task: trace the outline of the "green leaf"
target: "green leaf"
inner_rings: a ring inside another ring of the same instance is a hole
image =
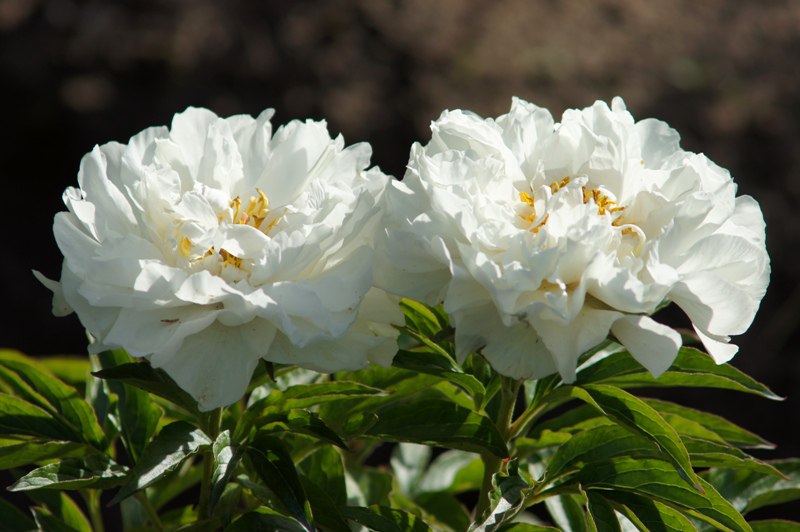
[[[589,529],[581,498],[576,495],[566,494],[545,499],[545,504],[550,515],[554,522],[559,528],[573,532],[587,532]]]
[[[594,462],[605,460],[621,456],[629,456],[645,454],[652,454],[659,449],[649,440],[617,425],[604,425],[585,430],[574,435],[565,443],[558,448],[548,463],[545,475],[542,482],[546,484],[575,468]],[[667,456],[662,457],[668,460]]]
[[[442,528],[442,525],[456,531],[466,530],[469,528],[471,521],[470,515],[466,508],[461,504],[455,496],[444,492],[436,493],[422,493],[413,499],[416,505],[424,511],[434,529]]]
[[[261,432],[267,433],[284,431],[303,433],[333,444],[344,449],[348,449],[347,445],[338,434],[331,429],[325,422],[321,420],[318,414],[307,411],[309,410],[294,409],[286,413],[275,414],[262,418],[259,422],[265,424],[261,427]]]
[[[123,445],[134,463],[138,461],[144,449],[154,436],[163,413],[162,408],[154,402],[154,398],[150,393],[141,387],[126,383],[124,379],[110,378],[102,381],[106,394],[113,394],[117,396],[115,413]],[[154,370],[146,363],[136,363],[130,362],[130,357],[122,350],[101,352],[96,361],[103,369],[99,373],[106,371],[111,372],[119,372],[121,368],[129,367],[143,373],[148,373]]]
[[[394,449],[391,456],[390,463],[401,492],[411,497],[417,494],[420,478],[424,472],[430,460],[432,452],[432,447],[410,443],[400,443]]]
[[[577,380],[578,384],[601,383],[627,388],[638,387],[694,387],[728,389],[757,395],[774,400],[782,400],[782,398],[760,383],[728,364],[717,365],[709,355],[693,348],[683,346],[671,368],[656,379],[626,351],[614,353],[596,363],[585,368],[578,373]]]
[[[752,448],[773,449],[774,445],[758,436],[719,416],[661,400],[645,399],[645,402],[655,409],[682,435],[681,428],[686,425],[685,420],[694,422],[718,435],[721,439],[734,446]],[[698,433],[686,433],[691,436],[700,436]]]
[[[82,442],[83,438],[68,427],[58,421],[48,412],[16,396],[0,393],[0,435],[24,435],[49,438],[54,440],[65,441]]]
[[[68,459],[57,462],[32,470],[7,489],[11,491],[23,491],[47,488],[65,490],[92,488],[99,489],[107,489],[121,485],[124,481],[127,468],[116,463],[108,457],[92,455],[81,459]]]
[[[91,452],[91,448],[84,444],[74,442],[33,439],[23,440],[15,439],[13,440],[1,440],[0,445],[0,470],[9,469],[32,463],[59,458],[72,457],[78,457]]]
[[[251,467],[262,481],[280,500],[292,516],[309,529],[311,529],[312,513],[300,480],[290,455],[282,442],[277,438],[258,432],[246,451],[245,455]]]
[[[561,532],[560,529],[546,526],[541,526],[528,523],[511,523],[502,525],[496,532]]]
[[[417,488],[418,493],[446,492],[451,493],[458,493],[471,490],[479,490],[483,475],[483,463],[479,456],[473,453],[456,450],[449,450],[439,455],[433,460],[420,479]]]
[[[305,532],[309,529],[295,520],[265,508],[259,508],[258,510],[245,513],[240,516],[232,522],[229,526],[225,528],[225,532]]]
[[[49,356],[47,357],[37,358],[37,362],[43,366],[57,378],[74,388],[81,394],[83,394],[87,379],[90,374],[90,364],[89,359],[85,356]]]
[[[572,397],[578,398],[593,406],[610,419],[624,427],[647,438],[658,446],[669,458],[683,478],[695,488],[699,489],[698,479],[692,468],[688,453],[678,434],[653,408],[634,396],[616,387],[601,384],[578,387],[566,386],[560,390]]]
[[[411,351],[399,350],[395,356],[392,363],[395,367],[436,376],[451,382],[462,389],[480,404],[486,392],[482,383],[472,375],[463,372],[450,356],[442,353],[430,350],[422,351]]]
[[[511,520],[522,510],[526,495],[530,488],[529,484],[519,473],[517,460],[513,459],[508,465],[508,474],[495,474],[492,478],[492,489],[489,493],[490,505],[487,513],[479,517],[469,530],[471,532],[492,532],[497,530],[500,525]]]
[[[717,467],[730,468],[742,468],[781,478],[782,474],[770,464],[755,458],[736,448],[723,443],[688,437],[683,437],[683,441],[689,452],[693,466],[703,468]]]
[[[340,510],[340,506],[344,506],[344,504],[339,504],[333,500],[334,494],[319,486],[308,477],[301,474],[299,477],[305,493],[306,493],[314,518],[314,523],[319,526],[322,530],[333,532],[350,532],[350,528]]]
[[[53,376],[44,366],[37,364],[34,360],[12,351],[0,351],[0,378],[10,385],[16,395],[50,413],[73,432],[77,438],[72,441],[84,441],[101,450],[105,447],[105,436],[91,408],[76,390]]]
[[[139,460],[129,472],[126,483],[109,504],[115,504],[136,492],[152,484],[174,470],[184,461],[212,443],[201,430],[184,421],[177,421],[165,426],[145,449]]]
[[[349,466],[345,472],[345,476],[348,498],[348,504],[354,504],[366,506],[379,505],[389,505],[389,496],[393,488],[394,477],[389,473],[374,468]]]
[[[586,493],[587,499],[587,506],[590,525],[595,532],[617,532],[621,530],[618,518],[616,516],[614,510],[607,500],[593,491]]]
[[[594,462],[591,467],[582,468],[574,477],[586,489],[594,488],[630,491],[641,496],[656,498],[670,505],[683,507],[688,514],[717,526],[722,530],[748,531],[749,527],[736,509],[715,490],[713,486],[702,479],[698,479],[703,492],[697,491],[687,486],[684,480],[668,462],[652,459],[637,459],[624,457],[600,462]]]
[[[40,530],[50,531],[55,530],[63,530],[85,532],[91,532],[92,528],[89,521],[75,501],[64,492],[52,490],[39,490],[41,491],[30,492],[28,496],[44,506],[31,508]]]
[[[243,455],[244,448],[232,443],[229,429],[221,432],[213,443],[212,448],[214,460],[214,467],[211,482],[211,494],[210,505],[212,512],[223,493],[226,486],[235,473]]]
[[[750,522],[753,532],[800,532],[800,523],[783,520],[775,519],[773,520],[763,520]]]
[[[347,493],[342,458],[337,450],[329,446],[323,446],[314,451],[300,462],[299,467],[306,475],[330,497],[337,506],[343,506],[347,504]]]
[[[678,510],[654,499],[620,491],[601,491],[602,495],[612,506],[616,510],[626,517],[642,532],[682,532],[695,529],[690,520]],[[600,496],[596,490],[589,490],[596,496]]]
[[[706,474],[706,479],[719,490],[720,494],[730,501],[736,509],[743,513],[749,512],[764,506],[783,503],[800,499],[800,459],[771,461],[768,462],[786,477],[780,478],[757,471],[738,469],[714,469]]]
[[[159,511],[166,505],[174,499],[194,487],[200,484],[203,473],[202,467],[197,467],[190,461],[185,461],[182,465],[171,472],[147,488],[147,496],[154,508]]]
[[[346,518],[367,528],[376,532],[430,532],[430,528],[420,517],[405,511],[384,506],[373,505],[367,508],[363,507],[346,507],[342,509],[342,513]]]
[[[419,443],[476,452],[489,452],[499,457],[508,457],[508,451],[503,439],[498,432],[493,422],[486,417],[449,401],[432,399],[418,400],[413,399],[401,403],[389,404],[378,411],[379,420],[367,430],[366,434],[382,438],[389,441]]]
[[[2,517],[2,522],[0,522],[0,531],[5,532],[13,532],[35,530],[36,526],[33,520],[4,498],[0,498],[0,514]]]
[[[193,414],[197,413],[197,402],[186,392],[177,385],[163,370],[152,368],[148,362],[130,362],[91,373],[97,378],[119,381],[154,394],[167,400]]]
[[[400,306],[404,314],[407,327],[428,337],[436,336],[447,324],[447,321],[434,309],[420,302],[411,299],[403,298],[400,302]]]

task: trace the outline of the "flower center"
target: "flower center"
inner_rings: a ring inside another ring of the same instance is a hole
[[[549,212],[541,217],[537,214],[535,197],[533,192],[521,191],[518,197],[523,204],[518,216],[525,224],[527,230],[532,233],[537,234],[542,227],[546,224],[549,218]],[[625,210],[625,206],[620,206],[617,202],[611,199],[608,194],[599,188],[590,188],[585,185],[581,187],[583,205],[592,201],[597,208],[598,216],[615,215]],[[639,234],[642,231],[631,224],[626,224],[621,213],[612,220],[611,225],[620,228],[623,235],[644,236]],[[556,194],[567,186],[571,180],[571,176],[567,176],[560,181],[553,181],[549,186],[551,193]]]
[[[262,190],[256,188],[257,195],[250,197],[244,208],[241,199],[238,195],[229,202],[229,207],[217,216],[220,223],[225,222],[235,224],[248,225],[257,229],[266,235],[276,226],[281,219],[280,215],[269,209],[269,200]],[[242,269],[245,260],[222,248],[217,252],[213,246],[200,253],[196,253],[196,245],[185,235],[179,242],[177,247],[179,252],[193,264],[204,262],[210,257],[218,256],[216,263],[222,272],[226,267],[231,266],[237,269]]]

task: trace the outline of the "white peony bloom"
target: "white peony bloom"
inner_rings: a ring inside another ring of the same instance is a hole
[[[96,340],[90,350],[97,352],[118,346],[164,370],[207,411],[237,401],[245,391],[259,358],[325,371],[362,368],[371,360],[388,365],[396,349],[394,331],[387,323],[402,323],[402,313],[386,294],[372,287],[373,239],[382,215],[381,200],[390,179],[377,169],[366,170],[372,153],[367,143],[345,147],[341,136],[331,140],[325,122],[293,121],[272,133],[270,109],[255,119],[244,115],[221,118],[206,109],[190,108],[174,117],[171,128],[153,127],[134,136],[127,145],[112,143],[100,146],[84,157],[78,174],[79,188],[68,188],[63,195],[68,211],[56,215],[53,231],[64,258],[60,285],[37,275],[55,294],[53,311],[62,314],[73,309]],[[363,301],[370,311],[358,312]]]
[[[455,325],[457,355],[462,358],[478,348],[499,372],[518,378],[537,378],[557,371],[568,383],[574,380],[579,355],[597,345],[611,332],[654,376],[664,372],[675,359],[681,343],[680,334],[648,317],[666,299],[673,301],[687,314],[708,351],[719,364],[732,358],[738,347],[729,344],[729,336],[743,333],[751,323],[768,284],[769,262],[765,247],[765,225],[758,205],[750,196],[735,197],[736,187],[728,172],[701,155],[681,150],[677,133],[659,120],[634,121],[619,97],[610,106],[600,101],[583,110],[568,110],[557,124],[547,110],[515,98],[509,113],[492,120],[461,111],[444,112],[432,125],[432,140],[426,145],[414,144],[404,182],[394,184],[389,196],[391,218],[377,256],[386,256],[376,268],[376,284],[398,294],[444,305]]]

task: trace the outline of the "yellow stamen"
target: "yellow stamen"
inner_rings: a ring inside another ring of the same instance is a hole
[[[566,186],[570,181],[571,180],[571,176],[567,176],[559,182],[553,182],[549,185],[551,189],[552,192],[555,193]]]
[[[549,214],[547,214],[539,224],[538,224],[534,227],[530,229],[530,232],[537,234],[540,228],[545,225],[549,218]]]
[[[184,237],[180,242],[178,247],[180,252],[184,257],[188,257],[192,250],[192,243],[188,237]]]
[[[234,255],[229,253],[228,251],[223,248],[221,248],[219,253],[221,258],[223,259],[223,265],[231,265],[237,268],[240,268],[242,263],[242,259]]]

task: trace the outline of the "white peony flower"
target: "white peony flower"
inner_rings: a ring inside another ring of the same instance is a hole
[[[245,391],[259,358],[323,371],[362,368],[371,360],[388,365],[396,349],[391,321],[402,323],[402,314],[385,293],[372,287],[373,238],[382,214],[380,203],[389,178],[377,169],[367,170],[371,153],[368,143],[345,147],[341,136],[331,140],[325,122],[293,121],[272,133],[270,109],[255,119],[244,115],[221,118],[206,109],[190,108],[174,117],[171,128],[153,127],[134,136],[127,145],[112,143],[100,146],[84,157],[78,174],[79,188],[67,188],[63,198],[69,211],[56,214],[53,233],[65,258],[60,285],[37,275],[55,293],[54,312],[62,314],[73,309],[96,340],[90,348],[94,353],[118,346],[164,370],[207,411],[237,401]],[[369,307],[368,316],[358,311],[363,301]]]
[[[749,196],[735,197],[736,187],[728,172],[701,155],[681,150],[678,134],[663,122],[651,119],[635,122],[618,97],[610,108],[601,101],[583,110],[567,110],[560,124],[554,122],[548,111],[516,98],[509,113],[492,120],[461,111],[444,112],[432,126],[432,140],[425,146],[414,144],[404,182],[395,184],[389,195],[391,218],[381,246],[386,257],[376,269],[376,284],[398,294],[444,305],[455,325],[457,355],[462,358],[478,348],[500,373],[519,378],[537,378],[557,371],[568,383],[574,380],[579,355],[597,345],[611,332],[654,376],[664,372],[675,359],[681,343],[680,334],[649,317],[665,299],[673,301],[687,314],[708,351],[719,364],[732,358],[738,347],[729,344],[729,336],[743,333],[751,323],[767,286],[769,273],[763,218],[757,203]]]

